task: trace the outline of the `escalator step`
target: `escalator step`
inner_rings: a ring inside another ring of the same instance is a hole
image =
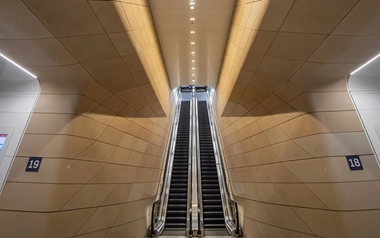
[[[165,225],[166,228],[181,228],[185,229],[186,227],[186,223],[170,223],[166,222]]]
[[[218,211],[205,211],[203,212],[204,216],[204,218],[224,218],[224,214],[222,209],[220,212],[220,210]]]
[[[222,208],[222,204],[221,199],[216,199],[214,200],[210,199],[207,199],[203,200],[203,206],[204,210],[206,205],[207,206],[218,205],[218,208],[220,205],[220,208]],[[211,206],[210,208],[212,208]]]
[[[203,206],[204,211],[223,211],[223,209],[222,205],[204,205]],[[219,200],[220,204],[221,204],[221,200]],[[206,199],[204,202],[207,201]],[[217,200],[212,200],[215,201]]]

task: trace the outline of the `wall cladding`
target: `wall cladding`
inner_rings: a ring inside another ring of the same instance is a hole
[[[0,2],[1,27],[5,30],[0,34],[0,50],[38,76],[41,83],[41,94],[0,199],[0,235],[7,237],[143,237],[147,230],[152,202],[156,194],[161,174],[168,131],[171,102],[169,86],[149,7],[147,1],[91,1],[79,0],[57,1],[43,0],[9,1]],[[29,156],[43,156],[42,164],[38,173],[24,173]]]
[[[380,171],[346,88],[347,77],[350,73],[379,52],[378,28],[373,23],[380,18],[373,9],[380,7],[377,1],[359,1],[275,0],[251,1],[236,1],[234,16],[219,84],[217,90],[218,113],[226,163],[231,187],[235,198],[239,203],[244,234],[248,237],[377,237],[380,233],[375,217],[380,215],[379,188]],[[361,155],[364,171],[350,171],[345,155]]]

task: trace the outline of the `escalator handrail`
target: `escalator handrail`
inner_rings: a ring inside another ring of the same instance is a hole
[[[191,130],[192,130],[193,126],[193,118],[192,120],[193,114],[193,106],[194,108],[193,101],[193,96],[190,101],[190,114],[189,121],[190,119],[189,128],[189,137],[188,166],[188,176],[187,201],[187,205],[186,222],[186,226],[185,235],[189,237],[192,233],[192,228],[193,224],[192,217],[192,166],[193,160],[192,162],[193,152],[192,148],[193,146],[193,134]],[[192,97],[194,93],[194,89],[192,89]]]
[[[198,100],[199,99],[195,98],[196,103],[196,107],[195,109],[196,113],[195,120],[195,127],[196,136],[195,134],[196,140],[196,147],[197,155],[196,153],[197,169],[197,180],[198,190],[197,188],[198,204],[197,214],[198,216],[198,232],[197,230],[199,236],[203,237],[205,233],[204,225],[203,208],[203,197],[202,184],[201,167],[201,163],[200,159],[201,159],[200,153],[200,149],[199,128],[199,117]]]
[[[238,208],[236,201],[232,200],[226,181],[225,167],[223,161],[222,151],[220,147],[220,140],[217,129],[217,125],[215,122],[215,115],[212,109],[211,102],[208,100],[206,100],[206,105],[208,113],[209,121],[210,125],[210,129],[212,136],[217,141],[213,141],[214,148],[214,152],[216,160],[217,169],[219,180],[221,183],[220,190],[222,198],[223,208],[225,219],[227,231],[233,236],[241,236],[241,229],[239,221],[239,217]],[[233,221],[232,213],[230,205],[232,203],[236,210],[236,218],[234,223]],[[209,97],[206,98],[210,99]]]
[[[153,202],[151,218],[151,223],[149,231],[149,236],[159,236],[162,232],[165,225],[165,220],[168,200],[171,180],[171,176],[173,167],[174,155],[179,123],[182,102],[180,98],[177,103],[175,111],[172,117],[174,117],[173,123],[171,128],[170,135],[168,142],[169,146],[165,156],[166,160],[163,176],[165,177],[163,181],[163,185],[160,192],[157,201]],[[160,205],[159,217],[157,222],[155,222],[155,208]]]

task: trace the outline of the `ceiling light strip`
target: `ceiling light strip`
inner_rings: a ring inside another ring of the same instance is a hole
[[[0,52],[0,56],[1,56],[8,61],[19,68],[20,69],[22,70],[34,78],[38,78],[37,77],[22,67],[7,57],[1,53]]]
[[[363,65],[351,73],[350,75],[353,75],[354,74],[369,64],[373,61],[377,59],[379,56],[380,58],[380,54],[379,54],[373,58]]]

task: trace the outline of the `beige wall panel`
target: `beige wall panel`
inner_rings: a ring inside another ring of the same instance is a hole
[[[350,10],[354,6],[356,2],[355,0],[340,0],[332,2],[333,1],[324,0],[320,1],[316,0],[309,1],[296,1],[285,20],[281,28],[281,31],[293,32],[312,33],[328,34],[338,25],[341,20]]]
[[[272,147],[278,156],[278,157],[281,161],[296,160],[311,158],[313,158],[313,156],[309,153],[303,149],[294,142],[292,140],[288,140],[288,141],[283,142],[273,145],[272,146]]]
[[[265,131],[264,133],[267,139],[270,143],[271,144],[279,143],[280,142],[290,139],[286,131],[282,129],[282,125],[284,125],[283,123],[281,126],[277,126]]]
[[[287,59],[265,56],[260,66],[257,71],[259,73],[267,75],[281,78],[290,79],[297,70],[301,67],[302,63],[302,61],[291,60]],[[273,71],[273,67],[274,68],[278,69],[275,71]]]
[[[108,161],[110,163],[125,164],[127,161],[131,153],[131,150],[119,147],[117,147],[114,151],[112,155]]]
[[[150,208],[149,210],[148,208],[152,202],[151,198],[138,201],[134,202],[126,203],[123,209],[115,222],[116,226],[128,223],[142,218],[147,216],[150,212]],[[147,209],[141,209],[145,207],[147,207]]]
[[[297,60],[305,60],[309,58],[312,54],[324,40],[327,35],[311,34],[284,33],[283,33],[279,32],[268,51],[268,55],[276,57],[292,59]]]
[[[249,234],[248,238],[262,238],[263,236],[261,234],[259,229],[257,225],[257,222],[248,218],[243,217],[241,218],[240,219],[241,223],[246,229],[247,234]]]
[[[67,183],[74,184],[72,183],[84,184],[91,180],[102,168],[104,165],[103,163],[91,162],[68,159],[48,158],[43,158],[43,166],[41,166],[39,170],[38,175],[34,173],[25,173],[24,171],[28,164],[29,158],[25,157],[16,157],[12,166],[12,168],[8,177],[8,181],[13,182],[21,182],[26,181],[32,183]]]
[[[279,227],[285,228],[293,230],[310,234],[314,234],[313,233],[304,222],[300,217],[292,208],[287,206],[273,205],[267,204],[266,206],[269,212]]]
[[[297,161],[293,161],[284,163],[287,168],[292,171],[293,174],[302,181],[307,182],[346,182],[355,181],[376,180],[380,180],[380,175],[378,165],[373,155],[362,155],[361,159],[364,169],[363,171],[356,171],[356,173],[352,173],[349,169],[346,158],[342,156],[340,157],[328,157]]]
[[[100,135],[99,141],[101,141],[105,143],[108,143],[114,145],[118,145],[120,142],[124,134],[123,132],[115,129],[111,127],[107,127],[101,136]]]
[[[282,233],[288,238],[316,238],[317,236],[306,234],[294,231],[283,229],[281,229]]]
[[[245,201],[242,206],[246,207],[248,209],[242,209],[248,213],[243,215],[245,216],[255,220],[262,222],[267,224],[274,225],[276,224],[271,214],[270,214],[266,204],[264,203],[253,201],[245,200]],[[239,201],[241,200],[240,198]]]
[[[116,58],[92,62],[83,64],[83,65],[88,71],[96,80],[100,80],[118,76],[124,75],[129,73],[121,58],[119,57]]]
[[[113,183],[113,184],[118,182],[119,178],[124,170],[124,166],[120,165],[110,164],[105,164],[99,172],[91,179],[89,183],[99,184],[102,183]]]
[[[79,35],[98,34],[104,32],[100,24],[96,19],[96,17],[89,5],[86,1],[78,0],[71,0],[63,2],[60,2],[56,4],[50,1],[46,0],[40,1],[33,0],[29,0],[25,2],[33,12],[49,29],[55,36]],[[66,16],[70,15],[70,17]]]
[[[118,217],[123,209],[123,207],[126,205],[123,204],[119,205],[109,206],[103,207],[99,207],[96,211],[80,230],[77,234],[82,234],[104,229],[112,227]]]
[[[112,2],[94,1],[90,1],[91,8],[93,9],[100,22],[107,33],[130,31],[131,29],[129,22],[125,14],[121,2]]]
[[[89,98],[81,95],[73,95],[51,94],[41,94],[35,108],[35,112],[44,113],[71,113],[87,115],[91,111],[97,106],[97,103]]]
[[[34,113],[32,117],[26,132],[31,134],[35,133],[52,134],[71,135],[95,140],[99,138],[100,135],[106,133],[106,125],[100,123],[89,118],[77,115],[69,114],[56,114]]]
[[[271,179],[268,172],[265,168],[265,166],[261,165],[263,166],[253,166],[251,167],[252,171],[253,174],[256,182],[271,182]]]
[[[341,183],[317,184],[308,184],[307,187],[327,205],[330,209],[335,210],[360,210],[379,209],[380,205],[378,200],[379,194],[379,181],[372,181],[370,182]]]
[[[271,226],[261,223],[258,222],[257,225],[263,237],[283,238],[286,238],[279,228],[277,227]]]
[[[376,221],[379,214],[379,210],[367,211],[341,212],[312,209],[294,208],[298,215],[306,222],[316,235],[324,237],[345,237],[349,238],[360,237],[376,237],[380,231]],[[368,229],[369,226],[372,229]]]
[[[343,35],[378,35],[379,31],[377,24],[379,20],[379,16],[376,11],[379,6],[379,1],[360,1],[352,10],[349,15],[344,18],[343,20],[337,27],[332,34]]]
[[[73,64],[78,63],[71,55],[60,43],[57,39],[51,38],[45,39],[39,39],[17,40],[0,40],[0,46],[2,50],[2,53],[10,57],[18,63],[24,66],[53,66]]]
[[[116,238],[125,236],[125,234],[128,234],[128,237],[142,237],[146,234],[147,226],[148,228],[147,219],[145,217],[138,220],[119,226],[116,226],[112,228],[111,229],[107,235],[106,238]]]
[[[289,121],[282,124],[281,123],[281,127],[285,132],[288,135],[292,138],[296,138],[316,134],[332,132],[347,132],[362,131],[363,129],[356,112],[354,111],[334,111],[332,112],[321,112],[306,114]],[[351,118],[348,120],[342,120],[342,118]]]
[[[313,54],[310,58],[310,61],[324,63],[333,63],[337,64],[348,63],[359,63],[375,57],[380,49],[379,36],[329,36],[317,50]],[[367,47],[362,47],[364,45]]]
[[[284,0],[286,1],[278,0],[273,0],[275,1],[267,0],[262,1],[262,2],[260,11],[253,27],[253,29],[256,29],[268,31],[275,31],[279,30],[280,27],[293,4],[295,0]]]
[[[82,160],[86,160],[102,162],[107,162],[115,149],[115,146],[97,141],[92,144],[75,158]]]
[[[109,38],[106,34],[99,34],[101,35],[80,36],[59,38],[59,40],[63,45],[80,63],[84,63],[93,61],[104,60],[114,58],[119,56],[115,48]]]
[[[275,163],[277,164],[273,164],[265,165],[265,169],[266,169],[270,177],[273,182],[299,182],[299,180],[293,175],[289,169],[281,163]]]
[[[258,186],[262,199],[262,201],[265,201],[269,203],[278,204],[287,205],[287,203],[277,190],[275,186],[273,184],[267,183],[257,183],[257,188]]]
[[[45,26],[41,23],[38,19],[22,2],[18,1],[11,1],[2,1],[0,9],[1,9],[1,18],[0,22],[2,22],[1,28],[2,30],[0,37],[2,39],[19,39],[42,38],[47,38],[52,36]],[[24,17],[21,20],[19,17],[17,17],[21,15]]]
[[[364,132],[350,132],[346,133],[338,133],[320,134],[299,138],[294,140],[297,144],[314,156],[316,157],[331,156],[338,156],[358,154],[372,154],[372,149],[371,149],[366,136]]]
[[[303,184],[283,184],[277,183],[279,184],[275,184],[275,186],[277,190],[286,201],[289,205],[301,207],[308,207],[315,208],[328,209],[328,208],[319,198],[319,197],[314,194],[313,191]]]
[[[25,134],[20,146],[18,153],[18,156],[27,156],[31,155],[35,156],[48,157],[74,158],[93,143],[93,141],[88,139],[81,138],[73,136],[59,135],[45,135],[29,134]]]
[[[100,206],[110,193],[112,189],[113,189],[115,185],[111,184],[112,185],[91,184],[90,185],[86,185],[69,201],[62,208],[62,210],[68,210],[89,207],[93,207]]]
[[[104,238],[109,231],[111,229],[104,229],[106,230],[102,230],[94,232],[89,233],[82,235],[75,236],[75,237],[84,238]]]
[[[14,210],[25,211],[25,210],[41,212],[46,212],[58,210],[72,197],[84,186],[82,185],[60,185],[44,184],[22,183],[7,183],[0,198],[0,209],[9,210]]]
[[[132,189],[133,184],[116,184],[113,189],[109,195],[104,201],[102,205],[107,205],[118,204],[127,202],[128,198],[129,195]]]
[[[5,237],[27,237],[36,238],[63,237],[67,237],[74,236],[81,227],[90,217],[94,213],[96,209],[92,208],[90,209],[85,209],[62,212],[54,213],[41,213],[23,212],[1,211],[0,216],[2,221],[0,225],[2,233]]]

